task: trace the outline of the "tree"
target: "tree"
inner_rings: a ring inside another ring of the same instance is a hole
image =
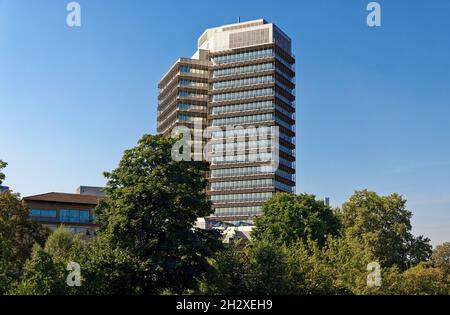
[[[86,278],[85,288],[91,294],[99,293],[132,294],[157,294],[163,292],[182,293],[197,289],[199,278],[212,270],[208,260],[221,245],[219,233],[193,228],[197,218],[208,216],[213,212],[205,192],[206,184],[205,174],[209,165],[205,162],[174,161],[171,157],[171,149],[177,140],[160,136],[145,135],[135,148],[126,151],[117,168],[110,173],[104,173],[108,180],[106,190],[108,198],[101,203],[96,210],[97,223],[100,227],[97,239],[90,244],[83,259]]]
[[[35,243],[43,244],[48,233],[48,231],[30,220],[28,208],[18,195],[8,191],[0,194],[0,245],[1,249],[0,256],[0,294],[4,292],[12,281],[18,279],[24,263],[30,256],[32,248]]]
[[[442,269],[433,267],[430,263],[420,263],[420,264],[405,271],[402,275],[397,294],[410,295],[450,295],[450,283]]]
[[[248,294],[251,290],[250,275],[251,271],[250,262],[251,249],[249,244],[240,240],[237,241],[230,244],[220,251],[216,252],[214,256],[210,259],[210,263],[213,268],[213,272],[209,279],[202,279],[199,289],[202,294],[238,295]]]
[[[229,245],[224,250],[217,253],[211,261],[211,263],[214,268],[214,275],[207,281],[202,281],[200,288],[200,292],[204,294],[237,295],[253,295],[282,294],[287,293],[287,267],[283,249],[274,245],[263,242],[249,244],[240,240],[237,242]]]
[[[325,242],[327,235],[337,235],[339,226],[338,221],[334,215],[332,209],[323,202],[316,200],[314,195],[305,194],[297,195],[283,193],[279,193],[265,202],[263,206],[263,215],[255,219],[255,228],[252,234],[255,240],[264,240],[279,245],[288,245],[296,242],[302,240],[306,241],[308,239],[317,240],[321,245]]]
[[[2,171],[5,167],[6,169],[7,163],[1,160],[0,161],[0,185],[2,185],[4,178],[5,180],[5,176],[2,172]]]
[[[250,282],[251,294],[264,295],[278,295],[287,293],[287,267],[283,249],[274,244],[263,241],[264,242],[256,242],[252,244],[250,260]]]
[[[446,242],[441,245],[438,245],[434,250],[432,254],[431,260],[433,264],[436,268],[440,268],[443,271],[450,281],[450,242]]]
[[[406,200],[397,194],[392,194],[388,196],[380,196],[373,192],[365,190],[355,192],[347,202],[343,204],[342,211],[340,217],[343,227],[343,233],[359,241],[369,248],[375,256],[379,258],[381,265],[384,267],[398,266],[401,270],[405,270],[408,266],[416,264],[429,258],[431,251],[430,239],[421,237],[416,238],[410,233],[411,225],[410,221],[412,214],[406,208]]]
[[[18,295],[57,295],[66,294],[67,286],[65,282],[65,270],[64,265],[60,262],[55,262],[50,254],[44,251],[37,243],[33,248],[30,261],[29,259],[24,266],[22,273],[22,278],[18,283],[14,284],[8,293]]]
[[[61,224],[55,231],[53,231],[45,242],[44,251],[48,254],[55,260],[66,264],[81,250],[86,246],[85,242],[81,238],[81,234],[76,234],[69,228]]]
[[[66,269],[67,264],[73,260],[85,247],[85,243],[81,239],[80,235],[74,233],[68,228],[64,226],[60,226],[54,231],[50,235],[46,241],[44,248],[36,244],[33,249],[30,259],[25,263],[20,280],[14,283],[9,293],[13,294],[28,295],[51,295],[74,294],[80,291],[77,287],[69,287],[66,282],[66,277],[68,273]]]

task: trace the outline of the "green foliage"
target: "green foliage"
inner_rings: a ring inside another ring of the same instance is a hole
[[[34,245],[31,257],[24,266],[20,280],[13,284],[9,294],[32,295],[50,295],[73,294],[80,290],[75,287],[69,287],[66,283],[66,277],[69,273],[65,269],[68,263],[85,247],[85,243],[80,239],[79,235],[75,234],[68,228],[60,226],[50,235],[45,243],[44,249],[38,245]]]
[[[0,185],[2,184],[4,179],[5,179],[5,176],[3,172],[2,171],[5,167],[6,169],[7,163],[1,160],[0,161]]]
[[[410,233],[411,229],[411,225],[410,221],[412,214],[406,208],[406,200],[396,193],[388,196],[380,196],[373,192],[364,190],[355,192],[348,202],[344,203],[342,208],[341,219],[343,226],[343,233],[360,242],[370,249],[375,256],[379,258],[381,265],[385,267],[398,266],[401,270],[405,270],[408,266],[416,264],[430,257],[431,253],[431,246],[428,239],[421,237],[416,238]]]
[[[204,294],[239,295],[248,294],[257,294],[261,295],[270,294],[281,294],[286,293],[287,268],[282,248],[267,243],[251,244],[246,244],[241,241],[229,245],[224,251],[219,251],[213,259],[211,259],[211,263],[214,268],[214,275],[207,281],[204,280],[201,285],[200,292]]]
[[[59,263],[55,262],[51,255],[43,250],[39,245],[34,245],[30,260],[26,262],[22,272],[22,280],[13,286],[9,293],[9,294],[22,295],[56,295],[65,294],[67,287],[65,280],[65,273],[64,264],[60,262]]]
[[[409,295],[450,295],[450,282],[442,269],[436,268],[428,263],[420,263],[420,264],[405,271],[402,275],[399,285],[398,294]]]
[[[8,191],[0,195],[0,294],[48,295],[63,294],[260,294],[333,294],[337,295],[362,294],[450,294],[450,243],[441,244],[432,253],[428,238],[411,235],[411,213],[406,208],[406,200],[396,194],[381,196],[366,190],[356,192],[341,210],[334,211],[312,195],[277,194],[263,205],[263,215],[254,220],[256,225],[250,242],[238,241],[223,248],[218,232],[194,229],[195,219],[212,214],[211,205],[205,193],[207,164],[203,162],[177,162],[172,160],[171,149],[176,140],[159,136],[144,136],[135,148],[126,151],[118,167],[110,173],[106,173],[108,198],[95,209],[100,231],[88,244],[66,227],[59,227],[45,240],[48,232],[29,220],[28,209],[19,196]],[[65,266],[72,261],[81,265],[82,287],[67,287]],[[368,263],[379,262],[381,266],[382,285],[378,287],[367,286]],[[0,160],[0,171],[7,165]],[[0,184],[5,176],[0,172]]]
[[[322,201],[317,201],[314,195],[310,195],[306,194],[296,195],[284,193],[279,193],[267,201],[263,206],[263,215],[255,219],[255,228],[252,234],[255,240],[261,241],[264,240],[279,245],[287,245],[295,243],[301,240],[305,241],[309,239],[316,240],[321,244],[325,242],[327,235],[337,235],[339,226],[337,218],[334,215],[332,209]]]
[[[50,235],[46,241],[44,251],[51,256],[54,260],[63,262],[68,263],[75,254],[77,250],[82,250],[85,246],[85,242],[81,240],[80,234],[76,234],[69,228],[61,225],[54,231]]]
[[[250,279],[251,294],[263,295],[268,294],[282,294],[286,293],[286,269],[287,271],[283,250],[279,246],[266,242],[260,242],[252,244],[252,245],[249,263],[251,272],[249,273]]]
[[[446,243],[437,246],[433,252],[432,255],[431,259],[433,266],[442,270],[447,277],[449,282],[450,280],[450,242],[446,242]]]
[[[30,256],[34,243],[43,244],[48,233],[48,231],[44,229],[39,225],[30,221],[28,208],[22,201],[18,195],[8,191],[0,194],[0,287],[0,294],[6,291],[11,282],[18,279],[22,268],[25,262]]]
[[[91,243],[84,260],[84,267],[88,275],[86,282],[89,293],[100,293],[157,294],[163,292],[183,293],[197,288],[199,279],[212,268],[207,261],[221,245],[218,233],[193,228],[195,222],[198,217],[205,217],[212,213],[211,205],[205,193],[206,183],[205,173],[208,169],[208,164],[204,162],[177,162],[172,159],[171,154],[172,147],[176,140],[159,136],[146,135],[141,139],[136,147],[126,151],[118,167],[110,173],[105,174],[108,179],[106,190],[109,197],[96,208],[97,221],[100,226],[99,237]]]

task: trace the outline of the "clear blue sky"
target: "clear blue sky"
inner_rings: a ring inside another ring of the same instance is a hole
[[[382,1],[382,27],[374,29],[366,25],[368,0],[240,1],[150,1],[78,0],[82,8],[82,28],[67,28],[65,7],[69,0],[0,0],[0,158],[9,162],[6,184],[25,195],[54,191],[71,192],[79,185],[104,185],[103,171],[116,167],[123,150],[133,146],[143,133],[155,133],[157,86],[158,79],[178,57],[189,57],[195,52],[197,39],[206,28],[235,22],[239,15],[243,21],[262,18],[275,23],[291,36],[297,60],[297,186],[297,191],[331,197],[333,205],[340,205],[357,189],[367,188],[383,194],[397,192],[407,197],[409,209],[414,213],[414,233],[429,236],[435,244],[450,240],[450,4],[447,0],[421,1]]]

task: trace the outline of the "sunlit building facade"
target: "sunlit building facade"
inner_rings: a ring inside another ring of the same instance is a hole
[[[179,59],[163,77],[159,83],[158,112],[158,133],[169,135],[175,126],[180,126],[208,128],[207,139],[201,138],[202,144],[208,141],[207,151],[211,165],[208,176],[208,194],[215,210],[213,218],[229,222],[251,222],[254,216],[261,214],[261,205],[277,191],[295,193],[295,58],[292,52],[291,39],[275,25],[262,19],[207,29],[198,40],[198,49],[192,58]],[[193,150],[198,154],[202,152]]]

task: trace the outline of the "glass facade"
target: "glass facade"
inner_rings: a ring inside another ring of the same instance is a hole
[[[213,165],[217,165],[235,163],[252,163],[260,161],[264,162],[269,161],[273,159],[273,154],[275,153],[251,153],[249,154],[239,154],[235,155],[227,154],[224,156],[214,156],[211,161]],[[280,160],[281,162],[281,157]]]
[[[214,119],[212,123],[213,126],[232,125],[246,124],[259,122],[270,121],[274,119],[274,115],[269,113],[267,114],[263,114],[244,116],[239,116],[223,118]]]
[[[245,167],[229,168],[215,169],[211,171],[211,176],[214,177],[229,177],[246,176],[250,175],[269,174],[273,173],[273,167],[269,165],[260,165],[262,166]]]
[[[240,207],[233,207],[215,208],[215,215],[222,216],[236,216],[249,215],[253,215],[260,214],[262,207],[260,206],[242,206]]]
[[[236,100],[250,98],[261,97],[266,96],[270,96],[274,95],[275,92],[273,88],[266,88],[264,89],[259,89],[243,91],[227,93],[217,94],[213,95],[212,100],[214,102],[218,102]]]
[[[255,73],[273,70],[275,69],[275,67],[273,63],[262,63],[264,64],[260,64],[245,66],[229,68],[214,70],[213,73],[213,77],[215,78],[219,77],[236,75],[241,74],[251,73]]]
[[[59,216],[60,222],[67,223],[92,223],[93,221],[90,214],[90,211],[84,210],[62,209],[59,212]]]
[[[233,203],[252,202],[263,201],[269,199],[274,194],[271,192],[254,192],[254,193],[232,194],[217,195],[213,195],[211,198],[212,201],[216,203]]]
[[[268,178],[266,179],[244,180],[235,181],[215,182],[211,184],[211,189],[214,190],[224,190],[241,189],[264,188],[269,188],[274,187],[274,180]]]
[[[246,111],[251,111],[263,109],[274,108],[275,106],[274,102],[272,101],[262,101],[260,102],[255,102],[239,104],[233,104],[225,106],[221,106],[213,107],[212,112],[212,114],[221,114]]]
[[[234,88],[244,86],[273,83],[275,81],[273,76],[262,76],[258,77],[255,77],[247,78],[232,80],[222,81],[213,83],[213,88],[214,90],[230,88]]]
[[[242,61],[255,60],[263,58],[275,57],[274,50],[272,49],[264,49],[262,50],[258,50],[242,52],[224,55],[219,56],[212,58],[212,61],[217,64],[222,64],[233,63]]]
[[[57,217],[57,211],[55,210],[47,210],[35,209],[31,209],[30,212],[30,216],[34,219],[39,220],[43,220],[48,219],[52,221],[56,219]]]

